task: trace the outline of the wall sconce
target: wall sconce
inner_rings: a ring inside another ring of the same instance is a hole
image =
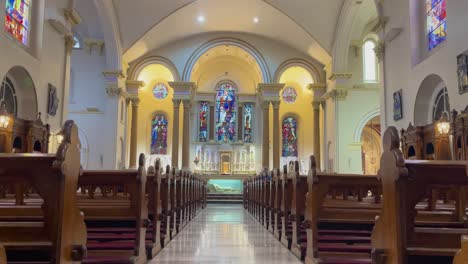
[[[445,112],[441,117],[437,123],[437,127],[439,134],[444,135],[445,135],[449,134],[450,130],[450,123],[447,117],[447,115]]]
[[[10,121],[10,117],[7,110],[6,109],[6,105],[4,104],[2,104],[0,108],[0,128],[8,128],[9,123]]]
[[[63,142],[64,138],[62,134],[58,133],[57,135],[56,133],[56,139],[58,144],[61,144]]]

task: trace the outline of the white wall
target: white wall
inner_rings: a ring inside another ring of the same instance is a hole
[[[43,121],[50,124],[52,132],[56,132],[61,128],[62,116],[61,110],[64,103],[62,97],[64,93],[65,45],[64,37],[62,36],[51,27],[47,19],[54,18],[64,22],[65,20],[61,14],[63,9],[67,7],[67,1],[50,1],[38,0],[32,1],[33,7],[31,26],[30,44],[27,48],[12,38],[2,27],[0,31],[0,78],[4,78],[5,74],[14,66],[20,66],[26,69],[30,75],[34,84],[36,90],[38,105],[38,112],[42,113]],[[57,88],[58,94],[60,101],[56,117],[47,117],[48,86],[49,82]],[[5,13],[5,5],[4,1],[0,5],[0,20],[3,25]],[[18,108],[26,107],[19,105]],[[28,118],[33,119],[36,117],[29,117]]]
[[[394,125],[400,128],[406,128],[410,122],[414,122],[414,113],[416,97],[419,88],[424,79],[431,74],[436,74],[440,76],[447,86],[450,99],[450,105],[452,109],[461,110],[467,106],[468,93],[459,96],[458,89],[457,66],[456,56],[468,49],[468,15],[468,1],[447,1],[447,19],[448,39],[427,58],[418,63],[418,57],[422,49],[426,49],[425,42],[414,40],[418,35],[416,29],[425,30],[414,24],[419,21],[418,17],[410,17],[411,10],[417,10],[411,7],[407,0],[396,0],[383,2],[384,15],[390,17],[386,29],[403,28],[402,33],[390,43],[387,43],[385,53],[385,95],[387,107],[386,112],[388,125]],[[403,119],[397,122],[393,121],[393,99],[392,94],[399,89],[403,89]]]

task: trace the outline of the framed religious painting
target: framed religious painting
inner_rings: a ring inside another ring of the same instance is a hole
[[[466,51],[458,56],[457,57],[457,72],[458,76],[459,94],[462,94],[468,92],[468,51]]]
[[[48,112],[47,110],[48,115],[53,116],[55,116],[57,112],[59,101],[57,93],[57,88],[53,85],[49,83],[48,86]]]
[[[393,115],[394,121],[397,121],[402,119],[403,118],[402,99],[402,89],[400,89],[393,94]]]

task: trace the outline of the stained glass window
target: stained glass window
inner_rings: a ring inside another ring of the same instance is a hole
[[[167,86],[163,83],[157,83],[153,89],[153,96],[157,99],[165,99],[168,95],[168,90]]]
[[[450,118],[450,110],[449,97],[448,93],[447,88],[442,88],[444,89],[440,90],[436,97],[433,107],[433,121],[437,121],[441,118],[444,113]]]
[[[287,87],[283,90],[282,97],[284,102],[286,103],[290,103],[290,104],[295,102],[297,97],[297,93],[295,89],[292,87]]]
[[[23,44],[28,46],[28,42],[30,23],[30,0],[6,0],[5,30],[10,34],[17,40]]]
[[[232,84],[228,83],[223,83],[217,88],[216,103],[216,117],[215,124],[216,122],[215,131],[216,137],[218,142],[231,142],[235,141],[236,137],[236,121],[237,117],[236,106],[236,88]]]
[[[202,142],[207,142],[208,140],[208,129],[209,109],[209,102],[203,101],[204,102],[200,102],[199,109],[199,141]]]
[[[447,35],[446,12],[446,0],[426,0],[426,11],[427,27],[428,45],[428,49],[431,50],[436,47],[446,39]]]
[[[151,129],[152,127],[151,136],[151,154],[158,154],[163,155],[167,154],[167,146],[168,126],[168,122],[167,118],[163,115],[156,115],[153,119]]]
[[[297,144],[297,122],[295,118],[291,117],[288,117],[283,120],[282,127],[282,157],[297,157],[298,155]]]
[[[243,142],[248,143],[252,143],[253,141],[253,131],[252,127],[253,109],[254,109],[253,104],[249,103],[248,103],[244,105],[243,112]]]

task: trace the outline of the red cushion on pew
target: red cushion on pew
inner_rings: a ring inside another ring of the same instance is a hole
[[[87,228],[88,233],[107,233],[111,232],[115,233],[124,232],[130,232],[128,233],[136,232],[136,229],[134,228]]]
[[[356,244],[350,245],[342,243],[319,243],[318,245],[319,253],[320,251],[329,252],[357,252],[370,253],[372,249],[371,245],[369,244]]]
[[[371,232],[372,231],[362,230],[331,230],[319,229],[318,233],[321,234],[325,235],[326,234],[336,234],[340,235],[344,234],[355,235],[369,236],[370,238]]]
[[[326,259],[321,259],[321,262],[319,263],[326,264],[368,264],[372,263],[371,259],[357,259],[339,258],[324,258]]]
[[[332,235],[319,235],[318,239],[320,243],[321,242],[343,242],[362,243],[369,243],[371,242],[371,238],[370,237],[360,236]]]
[[[131,241],[126,242],[120,241],[118,242],[96,243],[90,242],[92,243],[87,243],[87,249],[90,250],[95,250],[99,249],[100,250],[104,249],[115,250],[133,250],[135,246],[135,242]]]
[[[132,262],[127,258],[120,258],[102,257],[90,257],[81,262],[84,264],[131,264]]]
[[[134,239],[136,238],[136,234],[134,233],[125,233],[121,234],[109,233],[95,233],[93,234],[88,234],[87,237],[88,239],[95,240],[105,240],[103,239],[110,240],[108,239],[123,240]],[[147,239],[151,239],[151,234],[148,234],[147,232],[146,237]]]

